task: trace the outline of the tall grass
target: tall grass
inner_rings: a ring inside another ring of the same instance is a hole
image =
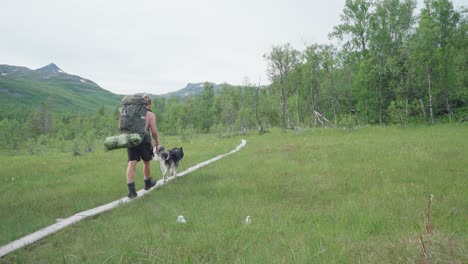
[[[246,147],[237,153],[174,181],[136,201],[75,225],[35,244],[0,259],[1,263],[29,262],[102,263],[383,263],[466,263],[467,215],[468,142],[466,125],[410,128],[378,127],[363,128],[351,131],[326,129],[315,129],[299,133],[282,133],[277,130],[262,136],[248,135]],[[125,151],[99,152],[76,158],[51,153],[42,157],[2,157],[3,169],[0,180],[16,173],[18,179],[2,182],[0,197],[1,226],[0,237],[2,244],[49,224],[60,218],[125,196]],[[181,170],[234,148],[240,142],[240,138],[219,139],[209,136],[198,136],[189,143],[182,144],[174,138],[167,139],[169,147],[182,145],[186,153]],[[424,228],[428,194],[434,194],[431,209],[431,224],[435,233],[427,234]],[[188,223],[184,225],[176,222],[177,215],[184,215]],[[421,240],[429,253],[424,257],[421,252]],[[247,225],[243,222],[249,214],[253,224]]]

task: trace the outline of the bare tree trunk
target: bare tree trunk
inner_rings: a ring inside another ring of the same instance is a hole
[[[336,90],[335,92],[333,80],[331,74],[331,72],[329,72],[328,76],[329,86],[331,87],[329,87],[331,98],[331,102],[334,116],[334,120],[335,124],[337,123],[336,108],[336,104],[339,104],[337,95],[336,94]]]
[[[241,114],[243,109],[244,108],[245,100],[245,93],[244,95],[245,90],[244,89],[246,88],[241,88],[240,95],[240,106],[239,110]],[[241,132],[244,127],[243,115],[242,114],[240,115],[239,120],[239,126],[240,124],[239,130],[240,128]]]
[[[405,101],[406,105],[405,114],[405,121],[407,124],[409,117],[409,103],[410,91],[414,90],[413,89],[413,78],[412,74],[409,73],[407,77],[408,79],[408,83],[407,88],[405,92]]]
[[[409,100],[407,96],[405,96],[405,121],[404,119],[405,124],[408,124],[409,118]]]
[[[299,129],[300,127],[300,120],[299,109],[298,100],[299,94],[297,84],[296,86],[296,119],[297,117],[296,124],[296,128]]]
[[[320,108],[318,103],[319,89],[318,83],[315,90],[314,99],[314,111],[316,111],[320,112]],[[315,124],[317,127],[317,119],[315,119]]]
[[[419,103],[420,101],[421,108],[425,122],[427,123],[427,119],[428,121],[426,111],[424,104],[424,102],[422,98],[419,98]]]
[[[336,107],[337,101],[335,97],[332,97],[332,100],[331,100],[333,112],[334,118],[334,123],[337,124],[337,120]]]
[[[311,116],[309,117],[311,117],[309,125],[309,127],[315,126],[314,121],[315,120],[313,112],[315,111],[314,104],[314,99],[313,94],[314,96],[313,89],[313,81],[311,82],[310,91],[310,106],[311,112],[310,110]]]
[[[312,127],[312,121],[313,123],[312,114],[312,107],[313,109],[312,102],[312,97],[310,93],[310,97],[308,97],[305,104],[306,108],[305,118],[304,122],[308,121],[307,122],[308,126],[311,127]],[[310,120],[309,118],[310,116]]]
[[[447,92],[445,92],[445,97],[446,111],[448,112],[450,120],[450,123],[452,123],[452,119],[453,113],[451,109],[451,107],[449,101]]]
[[[314,114],[317,118],[317,119],[321,124],[323,128],[325,126],[325,122],[329,124],[333,127],[336,128],[335,124],[331,123],[327,118],[326,120],[326,117],[319,113],[315,111]]]
[[[369,102],[367,98],[366,101],[366,123],[368,126],[370,118],[369,111]]]
[[[429,65],[425,68],[427,69],[428,79],[428,87],[429,103],[430,115],[430,119],[431,125],[434,125],[433,105],[432,96],[432,69]]]
[[[290,129],[294,129],[294,126],[292,122],[291,121],[290,111],[289,110],[287,106],[286,108],[287,124],[287,128]]]
[[[380,59],[379,76],[379,100],[380,98],[379,107],[379,122],[382,127],[383,124],[383,103],[382,88],[383,84],[382,83],[383,80],[382,59],[380,55]]]
[[[333,109],[334,119],[334,123],[337,124],[337,118],[335,105],[333,105]]]
[[[284,132],[286,127],[285,118],[286,113],[286,109],[285,94],[283,85],[281,82],[281,93],[280,104],[282,116],[282,131]]]
[[[446,110],[449,115],[450,121],[450,123],[452,123],[452,119],[453,113],[449,102],[449,98],[448,83],[445,84],[444,95],[445,102],[446,108]],[[448,66],[446,61],[445,60],[444,67],[444,76],[445,82],[447,82],[448,78]]]
[[[312,81],[311,84],[311,99],[313,119],[313,123],[314,127],[317,126],[317,117],[314,113],[315,111],[320,112],[320,110],[318,106],[318,96],[319,90],[318,83],[314,81]],[[314,91],[314,85],[316,89]]]
[[[259,114],[259,92],[260,84],[256,87],[255,94],[255,111],[257,123],[260,135],[264,133],[264,130],[262,126],[261,121]]]

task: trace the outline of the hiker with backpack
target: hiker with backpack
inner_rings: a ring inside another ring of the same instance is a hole
[[[127,148],[128,160],[127,171],[126,171],[128,191],[128,197],[133,198],[137,196],[134,179],[135,175],[136,165],[138,161],[143,160],[144,166],[143,170],[144,176],[145,190],[149,190],[156,185],[156,181],[151,178],[151,170],[150,163],[154,156],[150,133],[155,142],[154,143],[154,147],[159,145],[158,133],[156,125],[156,116],[152,113],[151,108],[152,103],[150,97],[146,95],[144,97],[136,95],[130,95],[124,97],[121,104],[119,120],[119,128],[122,133],[138,133],[142,139],[141,143],[136,146],[129,147]]]

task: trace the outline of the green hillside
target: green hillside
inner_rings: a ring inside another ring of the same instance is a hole
[[[100,108],[104,106],[109,111],[113,110],[119,103],[121,96],[112,93],[103,89],[93,82],[83,78],[65,73],[58,68],[48,69],[43,68],[36,70],[30,70],[26,68],[6,65],[0,65],[0,119],[7,118],[23,118],[28,116],[29,112],[34,110],[41,104],[45,103],[50,105],[52,112],[56,114],[82,112],[95,112]]]

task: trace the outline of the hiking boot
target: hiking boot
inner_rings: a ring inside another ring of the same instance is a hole
[[[135,188],[135,184],[134,182],[132,183],[128,183],[127,186],[128,184],[128,189],[129,193],[128,193],[127,197],[132,198],[133,198],[137,197],[138,193],[137,195]]]
[[[156,181],[154,180],[151,179],[153,178],[148,178],[150,179],[144,180],[145,184],[145,190],[149,190],[154,186],[156,185]]]

